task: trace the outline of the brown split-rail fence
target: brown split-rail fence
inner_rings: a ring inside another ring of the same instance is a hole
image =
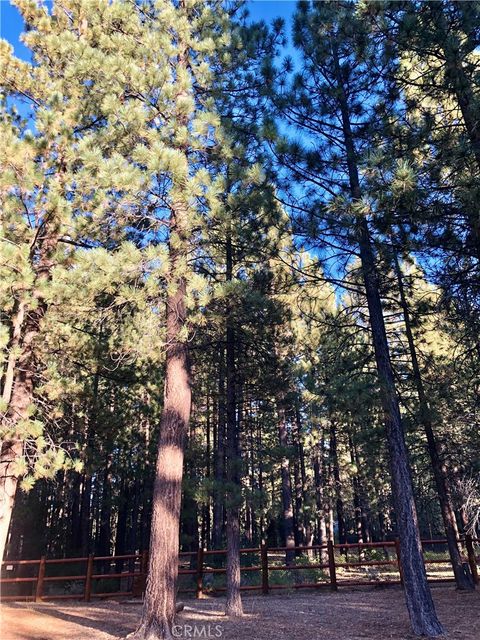
[[[242,549],[242,591],[259,591],[265,595],[278,589],[316,589],[324,587],[334,590],[346,586],[402,584],[402,579],[398,540],[381,542],[319,545],[295,547],[295,561],[285,565],[285,547],[267,547],[266,543],[258,547]],[[114,556],[93,556],[74,558],[44,558],[33,560],[8,560],[3,562],[0,583],[2,590],[2,600],[23,600],[39,602],[47,600],[70,599],[89,601],[93,598],[102,598],[128,596],[142,596],[145,586],[148,563],[148,552]],[[198,599],[206,594],[222,593],[226,588],[224,583],[226,550],[199,550],[179,553],[179,593],[193,593]],[[423,540],[424,557],[429,582],[445,582],[454,581],[445,540]],[[479,582],[477,564],[480,558],[476,553],[479,541],[466,535],[461,541],[464,557],[475,582]]]

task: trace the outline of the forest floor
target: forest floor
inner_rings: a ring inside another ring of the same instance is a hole
[[[343,589],[336,593],[325,591],[263,596],[244,596],[245,616],[239,620],[226,619],[223,614],[224,598],[208,598],[200,600],[185,600],[185,610],[179,615],[175,635],[180,638],[221,638],[227,640],[405,640],[411,638],[403,594],[399,587]],[[26,603],[2,604],[0,634],[1,640],[112,640],[124,636],[135,629],[141,610],[140,603],[114,601],[101,601],[92,604]],[[480,636],[480,591],[466,594],[455,591],[453,587],[433,586],[432,590],[438,614],[448,633],[447,637],[452,640],[478,640]]]

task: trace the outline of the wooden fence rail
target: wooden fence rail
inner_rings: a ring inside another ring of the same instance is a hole
[[[300,546],[294,548],[297,555],[306,552],[319,558],[321,562],[278,564],[278,555],[286,551],[287,547],[268,547],[264,542],[258,547],[241,549],[240,554],[257,554],[258,562],[250,566],[241,566],[242,573],[257,572],[261,575],[259,584],[240,586],[241,590],[259,590],[266,596],[271,590],[327,587],[335,591],[340,587],[379,584],[378,579],[347,579],[338,576],[337,570],[358,570],[364,567],[391,567],[398,575],[398,579],[384,579],[380,584],[403,584],[400,554],[400,546],[397,540],[371,543],[334,544],[330,541],[325,545]],[[28,595],[2,595],[2,600],[32,600],[36,602],[57,599],[74,599],[90,601],[92,597],[102,598],[125,596],[142,596],[145,588],[148,568],[148,552],[109,556],[92,556],[73,558],[60,558],[48,559],[43,556],[38,560],[10,560],[2,562],[2,572],[14,571],[16,567],[38,566],[36,575],[28,577],[0,577],[0,585],[32,583],[32,593]],[[209,574],[215,575],[227,573],[225,567],[209,566],[206,562],[212,555],[224,556],[227,549],[207,550],[200,548],[195,551],[179,553],[179,575],[191,575],[194,582],[194,589],[180,588],[179,593],[194,593],[196,598],[201,598],[207,591],[223,592],[225,587],[209,587],[205,585],[205,577]],[[478,563],[479,557],[475,555],[474,544],[480,542],[466,535],[460,542],[464,550],[464,559],[470,570],[474,583],[479,583]],[[45,585],[48,583],[78,581],[85,583],[82,593],[51,594],[45,593]],[[48,566],[84,562],[85,573],[66,575],[48,575]],[[441,546],[446,559],[426,558],[424,564],[450,564],[445,540],[422,540],[423,546]],[[120,590],[112,592],[98,592],[93,589],[94,582],[103,579],[119,579]],[[129,562],[130,566],[128,571],[95,572],[95,563],[100,562],[110,569],[113,562],[118,563]],[[319,580],[302,582],[300,573],[305,570],[329,570]],[[292,584],[272,583],[272,577],[279,570],[295,578]],[[364,551],[379,548],[389,559],[364,559]],[[130,578],[130,587],[122,592],[122,579]],[[430,582],[449,582],[454,578],[429,578]],[[348,552],[357,551],[354,561],[348,559]],[[186,559],[190,559],[190,568],[182,567]]]

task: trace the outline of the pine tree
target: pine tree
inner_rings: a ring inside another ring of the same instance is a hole
[[[166,294],[166,353],[164,395],[153,495],[149,571],[142,618],[133,638],[170,637],[176,611],[176,591],[178,571],[179,526],[182,486],[184,443],[191,412],[191,378],[189,348],[188,299],[189,257],[198,245],[198,233],[194,230],[202,210],[202,198],[206,191],[210,206],[214,206],[215,194],[208,195],[209,179],[202,167],[202,155],[207,154],[215,143],[216,116],[206,94],[199,91],[210,82],[209,57],[229,39],[225,20],[219,3],[212,4],[179,2],[178,7],[165,0],[154,7],[144,7],[150,22],[145,41],[149,43],[156,38],[158,55],[165,56],[165,73],[171,88],[162,94],[158,85],[148,86],[147,99],[143,98],[145,104],[153,106],[161,122],[155,122],[152,148],[142,150],[142,160],[164,174],[157,184],[163,196],[156,207],[166,207],[168,231],[168,270],[165,276]],[[162,179],[168,183],[166,191]],[[135,87],[142,94],[141,87]]]
[[[478,333],[478,314],[477,310],[479,245],[478,226],[478,129],[479,98],[478,93],[478,56],[476,52],[478,16],[478,3],[440,2],[385,4],[376,17],[377,27],[397,50],[399,65],[395,75],[397,85],[403,92],[407,114],[409,135],[403,137],[416,157],[415,164],[428,190],[418,202],[416,237],[423,245],[427,245],[442,266],[433,276],[442,286],[453,310],[468,318],[473,340]]]
[[[69,465],[69,458],[61,443],[52,441],[45,431],[46,415],[42,416],[34,396],[43,364],[39,359],[40,336],[51,302],[56,268],[72,264],[72,249],[90,224],[92,235],[108,214],[111,190],[117,189],[116,203],[122,208],[122,192],[138,188],[138,173],[126,171],[123,176],[108,180],[115,172],[124,167],[99,134],[96,117],[91,114],[98,104],[98,96],[84,80],[86,69],[91,61],[90,73],[99,68],[99,61],[84,38],[82,16],[78,31],[62,11],[49,15],[43,7],[30,2],[18,2],[19,7],[30,29],[24,40],[33,51],[35,65],[17,60],[8,46],[2,42],[3,76],[6,98],[2,104],[2,127],[7,143],[3,150],[2,207],[6,272],[14,291],[13,304],[9,301],[4,308],[8,336],[5,341],[7,356],[3,378],[1,504],[1,526],[0,549],[3,554],[18,481],[24,475],[23,486],[29,489],[37,477],[52,477],[56,470]],[[34,132],[28,128],[30,122],[15,115],[14,100],[22,101],[31,108]],[[65,59],[69,42],[72,55]],[[22,268],[11,267],[18,261]]]
[[[414,633],[438,635],[442,632],[427,583],[412,487],[412,480],[386,331],[380,291],[379,277],[369,219],[373,209],[360,183],[360,165],[371,130],[372,110],[382,103],[382,95],[375,95],[375,88],[388,90],[379,83],[378,75],[369,72],[370,65],[377,69],[388,63],[388,58],[382,60],[374,39],[361,19],[357,19],[354,4],[346,2],[314,6],[303,2],[295,16],[294,41],[304,56],[304,70],[295,76],[292,91],[277,99],[278,110],[311,139],[314,151],[304,151],[298,143],[279,147],[281,159],[297,179],[309,185],[311,194],[315,185],[324,194],[331,193],[334,199],[333,211],[340,215],[341,236],[358,249],[378,374],[380,393],[390,457],[392,488],[399,529],[407,606]],[[332,175],[324,181],[316,179],[319,169]],[[328,154],[326,143],[334,150]]]

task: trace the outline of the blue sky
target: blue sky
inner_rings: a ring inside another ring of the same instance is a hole
[[[268,22],[277,17],[282,16],[288,24],[296,6],[296,0],[250,0],[247,3],[252,19],[257,20],[263,19]]]
[[[0,34],[2,38],[10,42],[14,47],[16,55],[24,59],[29,59],[29,50],[19,41],[19,37],[23,29],[23,21],[16,7],[10,4],[9,0],[0,0]]]
[[[10,4],[9,0],[0,0],[0,35],[14,46],[16,55],[24,59],[29,59],[29,50],[20,42],[19,37],[23,30],[23,21],[16,7]],[[252,20],[264,20],[268,22],[279,16],[283,17],[288,25],[296,6],[296,0],[248,0],[247,4]]]

